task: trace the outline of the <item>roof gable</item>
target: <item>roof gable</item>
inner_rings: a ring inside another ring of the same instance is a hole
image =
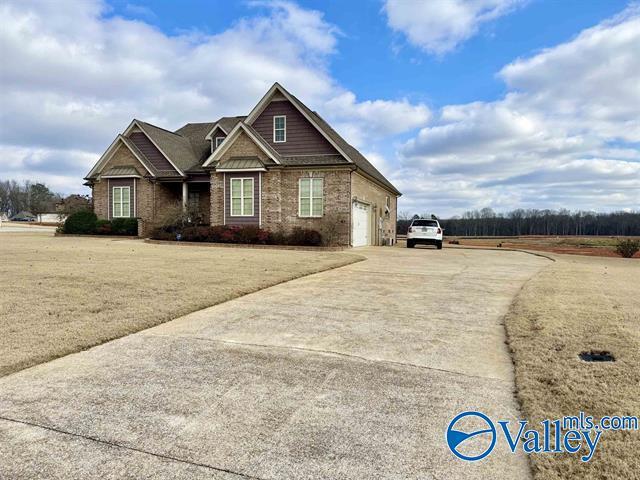
[[[148,123],[134,119],[123,135],[128,136],[133,130],[136,127],[142,131],[178,173],[181,176],[185,176],[184,170],[198,162],[188,139],[177,134]]]
[[[203,167],[211,166],[220,161],[225,154],[244,133],[256,146],[261,151],[276,164],[281,164],[281,158],[279,154],[268,145],[254,129],[243,122],[239,122],[220,145],[214,151],[204,163]]]
[[[282,155],[335,155],[339,153],[336,149],[323,135],[302,113],[299,109],[286,98],[270,100],[252,124],[252,126],[270,146]],[[286,142],[275,142],[273,136],[274,118],[278,116],[285,116],[286,130]]]
[[[326,138],[333,147],[349,161],[353,161],[350,158],[320,126],[314,121],[313,117],[309,115],[310,110],[295,97],[287,91],[281,85],[276,82],[252,110],[246,118],[245,121],[248,125],[252,125],[258,117],[270,103],[274,95],[280,94],[294,106],[316,129],[319,132]]]
[[[118,135],[96,163],[89,173],[87,175],[84,179],[91,180],[98,178],[111,159],[121,147],[126,147],[139,162],[149,174],[150,176],[155,177],[158,172],[144,155],[135,145],[130,139],[122,135]]]

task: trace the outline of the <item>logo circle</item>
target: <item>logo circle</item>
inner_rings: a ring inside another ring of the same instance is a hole
[[[466,461],[477,461],[482,459],[491,453],[496,443],[496,430],[494,424],[487,416],[482,413],[474,411],[467,411],[459,414],[450,422],[446,432],[446,441],[452,453],[459,458]],[[458,447],[467,440],[478,435],[488,435],[492,438],[489,445],[482,453],[475,455],[466,455],[458,451]],[[476,417],[486,424],[487,428],[479,429],[469,432],[465,432],[454,428],[458,422],[467,417]]]

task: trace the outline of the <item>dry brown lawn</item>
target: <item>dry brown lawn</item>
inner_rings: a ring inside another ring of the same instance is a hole
[[[544,251],[554,253],[612,257],[619,257],[615,250],[618,243],[621,239],[640,239],[640,237],[593,236],[530,236],[508,237],[457,237],[453,236],[445,238],[445,243],[451,241],[458,241],[460,245],[488,247],[497,247]],[[639,251],[634,258],[640,258]]]
[[[567,415],[578,415],[581,410],[597,419],[604,415],[640,415],[640,264],[637,260],[556,255],[557,260],[528,282],[516,299],[505,321],[511,349],[514,357],[518,395],[526,418],[534,425],[547,418],[557,419]],[[561,454],[540,454],[531,457],[535,480],[568,479],[635,479],[640,471],[640,432],[618,432],[604,431],[591,462],[582,463],[577,455]],[[610,363],[587,363],[579,359],[578,354],[590,350],[604,350],[612,353],[617,361]]]
[[[135,240],[116,240],[95,238],[53,237],[50,233],[0,233],[0,377],[4,375],[156,325],[186,314],[275,284],[312,273],[348,264],[363,258],[357,255],[346,253],[151,245]]]

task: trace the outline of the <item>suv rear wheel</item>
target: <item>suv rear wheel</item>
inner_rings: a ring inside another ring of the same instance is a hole
[[[442,241],[437,241],[436,245],[437,249],[442,249]]]
[[[407,242],[407,248],[414,248],[415,245],[413,241],[408,239]]]

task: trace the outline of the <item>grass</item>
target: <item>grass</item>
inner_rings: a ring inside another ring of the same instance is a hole
[[[557,261],[526,283],[506,319],[507,333],[515,364],[516,384],[524,416],[534,426],[544,419],[556,419],[568,415],[578,415],[581,410],[597,419],[605,415],[640,415],[640,296],[637,289],[640,284],[640,267],[637,260],[572,256],[556,256]],[[640,469],[640,432],[608,432],[603,432],[595,454],[589,463],[582,463],[578,455],[560,454],[538,454],[531,457],[535,480],[635,478]],[[610,363],[587,363],[580,360],[577,354],[590,350],[604,350],[613,353],[617,361]]]
[[[0,377],[4,375],[150,327],[206,307],[291,279],[358,261],[363,257],[345,253],[172,246],[146,244],[139,241],[68,237],[54,237],[50,234],[27,233],[0,233]]]

